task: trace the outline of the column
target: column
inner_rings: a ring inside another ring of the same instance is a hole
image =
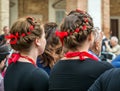
[[[71,11],[72,10],[76,10],[74,9],[78,8],[82,10],[87,11],[87,1],[89,0],[66,0],[66,11],[67,13]]]
[[[102,0],[102,29],[106,37],[109,38],[110,34],[110,1],[108,0]]]
[[[101,31],[102,26],[101,25],[101,12],[102,14],[101,9],[101,0],[88,0],[88,13],[90,14],[93,19],[94,25],[95,27],[99,27]]]
[[[9,26],[9,0],[0,0],[0,34],[3,32],[1,31],[4,26]]]

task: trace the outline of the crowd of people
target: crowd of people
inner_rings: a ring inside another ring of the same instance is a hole
[[[77,9],[69,12],[64,18],[60,25],[58,25],[54,22],[47,22],[43,24],[38,20],[32,17],[25,17],[18,19],[14,23],[10,29],[6,25],[3,29],[4,34],[0,35],[0,91],[113,91],[111,90],[120,91],[119,85],[119,81],[120,68],[120,47],[118,39],[116,36],[113,36],[109,39],[103,39],[104,34],[98,27],[94,27],[93,19],[87,12]]]

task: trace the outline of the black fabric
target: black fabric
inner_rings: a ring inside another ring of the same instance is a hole
[[[88,91],[120,91],[120,68],[115,68],[111,69],[102,74],[95,82],[89,89]]]
[[[49,84],[49,91],[87,91],[87,90],[100,75],[105,71],[111,68],[112,68],[114,67],[110,64],[106,62],[94,61],[90,59],[86,59],[85,61],[81,61],[78,59],[74,60],[61,60],[56,64],[55,65],[51,71],[50,75]]]
[[[0,42],[4,40],[5,39],[5,35],[3,34],[1,35],[0,36]]]
[[[4,60],[9,53],[10,55],[10,51],[9,48],[6,44],[2,43],[4,44],[0,44],[0,62]]]
[[[33,65],[30,63],[20,62],[16,62],[18,63],[13,63],[9,66],[8,67],[5,75],[4,80],[5,91],[48,91],[48,76],[46,72],[39,68],[37,68]]]

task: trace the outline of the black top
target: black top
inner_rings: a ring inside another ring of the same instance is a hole
[[[88,91],[120,91],[120,68],[115,68],[111,69],[102,74],[95,82],[89,89]]]
[[[105,71],[113,67],[111,66],[113,65],[108,64],[110,63],[104,62],[94,61],[90,59],[86,59],[85,61],[80,61],[79,59],[73,60],[73,59],[71,60],[61,60],[55,65],[51,71],[49,83],[49,90],[52,91],[87,91],[87,90],[100,75],[101,74]]]
[[[46,72],[41,69],[37,68],[33,65],[30,63],[20,62],[16,62],[18,63],[13,63],[9,66],[8,66],[4,79],[5,91],[48,91],[48,76]]]

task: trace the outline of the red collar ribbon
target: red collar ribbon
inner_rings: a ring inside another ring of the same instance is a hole
[[[33,59],[32,59],[27,56],[23,56],[18,53],[13,53],[11,56],[11,58],[9,58],[8,63],[9,65],[13,63],[16,63],[20,57],[23,58],[27,59],[27,60],[33,64],[35,67],[36,65]]]
[[[67,52],[65,55],[65,57],[70,58],[74,57],[79,56],[79,57],[82,62],[85,58],[86,57],[90,58],[96,61],[98,61],[98,58],[91,54],[87,52]]]

